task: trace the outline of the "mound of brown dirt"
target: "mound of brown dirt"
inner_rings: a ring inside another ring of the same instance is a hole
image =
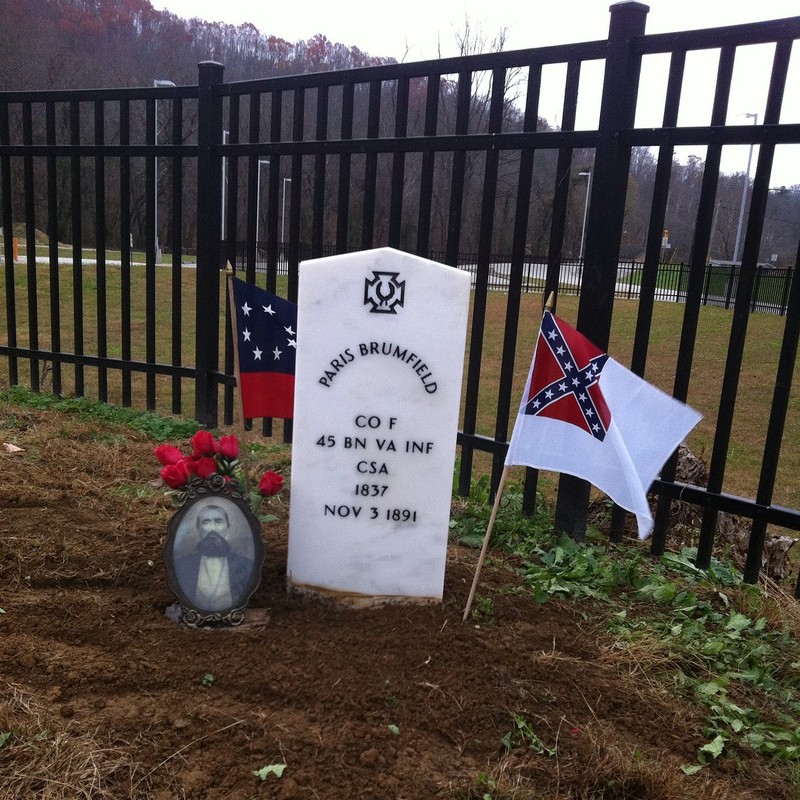
[[[758,773],[758,764],[722,762],[694,777],[683,775],[679,765],[693,760],[705,737],[694,711],[609,655],[601,609],[586,603],[533,603],[508,564],[496,561],[484,568],[479,594],[486,599],[468,624],[460,621],[478,554],[455,546],[450,549],[443,604],[434,606],[390,606],[356,611],[285,591],[286,517],[263,529],[268,552],[261,586],[240,629],[190,630],[171,622],[164,612],[175,601],[166,585],[160,547],[172,509],[151,480],[158,473],[149,439],[130,430],[81,421],[72,415],[4,408],[0,423],[1,439],[23,449],[19,452],[0,451],[0,774],[0,798],[260,798],[345,800],[351,798],[587,798],[641,799],[790,797],[781,785]],[[262,780],[256,771],[285,763],[281,777],[267,769]]]

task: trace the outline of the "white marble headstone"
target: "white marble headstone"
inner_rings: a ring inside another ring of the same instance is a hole
[[[438,600],[442,599],[470,287],[469,273],[388,248],[302,262],[299,274],[298,328],[301,344],[297,352],[288,567],[289,586],[355,601]]]

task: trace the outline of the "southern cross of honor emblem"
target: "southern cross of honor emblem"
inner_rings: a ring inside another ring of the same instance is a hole
[[[365,278],[364,305],[370,305],[370,313],[383,313],[396,314],[398,306],[404,306],[405,281],[398,281],[399,272],[387,272],[373,271],[373,278]]]

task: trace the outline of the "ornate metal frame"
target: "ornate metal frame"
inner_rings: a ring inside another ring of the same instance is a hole
[[[185,624],[194,627],[213,625],[224,626],[237,626],[243,621],[245,609],[251,596],[259,586],[265,551],[260,524],[235,481],[228,481],[216,474],[205,480],[192,478],[186,490],[178,495],[179,508],[168,523],[168,533],[162,552],[169,587],[178,599],[181,609],[181,621]],[[208,499],[225,508],[228,503],[241,514],[247,524],[244,534],[252,536],[253,561],[246,587],[233,598],[230,606],[214,610],[202,607],[190,596],[178,575],[175,558],[176,541],[180,535],[185,535],[185,528],[181,525],[198,502],[208,506]]]

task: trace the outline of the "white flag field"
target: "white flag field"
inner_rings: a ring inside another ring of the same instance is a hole
[[[505,462],[505,466],[520,465],[569,474],[590,482],[623,508],[635,514],[640,538],[646,538],[652,530],[653,520],[646,494],[666,461],[702,417],[700,413],[648,383],[600,350],[581,334],[547,311],[544,315],[525,389]]]

